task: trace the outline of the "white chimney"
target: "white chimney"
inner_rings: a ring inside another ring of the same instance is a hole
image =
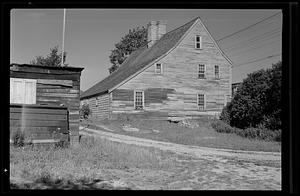
[[[148,41],[148,48],[150,47],[166,33],[166,21],[152,21],[148,24],[147,29],[148,27],[148,33],[147,37]]]

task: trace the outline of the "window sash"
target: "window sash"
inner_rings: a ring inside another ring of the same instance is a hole
[[[205,95],[203,94],[197,94],[197,105],[199,110],[204,110],[205,108]]]
[[[195,48],[198,49],[202,49],[202,36],[196,35],[195,40]]]
[[[219,66],[217,65],[215,65],[215,78],[217,78],[218,80],[219,76]]]
[[[161,63],[157,63],[155,66],[155,73],[157,74],[161,74],[162,72],[162,67]]]
[[[205,65],[201,64],[199,64],[198,69],[198,78],[205,78]]]
[[[134,106],[135,110],[142,110],[144,107],[144,92],[142,91],[135,91],[134,102]]]

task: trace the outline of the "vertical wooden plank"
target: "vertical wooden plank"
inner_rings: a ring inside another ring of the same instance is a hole
[[[13,103],[24,103],[24,97],[25,99],[24,94],[25,91],[24,86],[24,81],[25,80],[21,79],[14,78],[13,81],[13,87],[14,91],[13,96]]]
[[[25,104],[35,104],[36,102],[36,81],[34,80],[25,79]]]

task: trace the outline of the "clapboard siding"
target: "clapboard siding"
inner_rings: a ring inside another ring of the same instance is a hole
[[[223,56],[218,48],[205,29],[201,22],[197,22],[184,39],[180,42],[178,46],[166,56],[157,62],[162,64],[162,75],[155,74],[155,64],[149,67],[139,74],[112,91],[112,95],[111,109],[113,113],[127,112],[128,113],[135,113],[134,106],[133,94],[134,90],[143,90],[145,94],[145,106],[144,110],[140,112],[149,111],[156,111],[167,112],[172,115],[181,114],[187,115],[191,114],[195,115],[213,111],[220,112],[225,104],[227,97],[231,95],[231,66],[227,59]],[[206,100],[206,106],[205,111],[199,111],[197,104],[197,94],[205,94]],[[203,49],[199,50],[195,48],[195,35],[201,35],[203,42]],[[205,64],[205,79],[198,79],[198,64]],[[220,79],[215,78],[215,65],[219,66]]]
[[[110,98],[109,94],[99,96],[90,98],[91,99],[86,99],[81,101],[82,103],[80,104],[88,104],[91,111],[91,116],[95,118],[102,119],[109,118],[110,112]]]

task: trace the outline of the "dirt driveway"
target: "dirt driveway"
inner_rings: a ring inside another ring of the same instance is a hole
[[[157,171],[153,172],[144,170],[121,170],[103,171],[110,175],[114,175],[123,181],[129,184],[134,189],[181,189],[214,190],[218,189],[225,190],[281,190],[281,153],[275,152],[261,152],[220,149],[184,145],[145,139],[122,135],[81,127],[81,134],[84,134],[108,139],[112,141],[141,146],[158,148],[166,151],[170,151],[179,155],[178,161],[182,164],[173,171]]]

